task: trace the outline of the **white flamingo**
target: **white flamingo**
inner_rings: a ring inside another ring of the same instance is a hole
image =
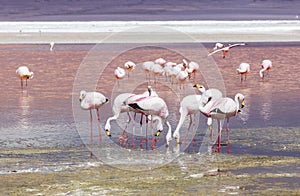
[[[50,44],[50,51],[53,51],[55,43],[54,42],[50,42],[49,46]]]
[[[177,74],[176,78],[179,84],[179,87],[180,89],[184,87],[184,84],[188,77],[189,76],[188,71],[186,68],[185,70],[181,71]]]
[[[214,119],[217,119],[218,123],[218,134],[217,147],[216,152],[220,152],[220,147],[221,147],[220,143],[221,137],[221,129],[222,131],[221,124],[221,120],[226,119],[226,128],[228,147],[228,154],[230,153],[229,132],[229,119],[234,116],[236,116],[239,111],[240,113],[240,109],[244,107],[245,103],[245,97],[241,93],[237,93],[235,96],[234,100],[230,98],[227,97],[218,99],[214,101],[212,101],[206,97],[202,97],[203,99],[202,101],[206,103],[205,107],[201,104],[199,108],[200,110],[205,116],[210,117]]]
[[[241,81],[246,80],[246,76],[250,71],[250,64],[246,63],[241,63],[237,69],[236,69],[239,75],[240,73],[241,77]],[[244,74],[244,78],[243,80],[243,76]]]
[[[25,80],[26,81],[26,85],[27,87],[27,82],[28,79],[32,79],[34,75],[35,74],[31,71],[29,69],[27,66],[20,66],[16,71],[17,76],[21,79],[21,86],[23,89],[23,80]]]
[[[101,142],[102,138],[100,127],[100,117],[99,108],[105,104],[108,103],[108,98],[105,97],[102,93],[96,92],[87,92],[83,90],[81,92],[80,90],[80,95],[79,99],[81,108],[84,110],[89,110],[90,112],[90,141],[92,145],[92,140],[93,136],[92,131],[92,109],[95,109],[97,114],[98,120],[98,124],[99,138]]]
[[[154,83],[158,82],[157,81],[157,77],[162,76],[165,74],[165,71],[163,67],[159,64],[153,64],[151,68],[151,73],[153,74],[154,78]]]
[[[264,60],[263,60],[261,65],[262,67],[262,68],[259,72],[260,77],[263,79],[264,79],[264,73],[266,70],[268,74],[268,71],[272,68],[272,64],[271,60],[267,59],[266,59]]]
[[[147,80],[147,76],[150,81],[150,74],[152,67],[155,63],[151,61],[147,61],[148,62],[144,62],[142,65],[142,68],[144,72],[146,74],[146,78]]]
[[[126,73],[125,69],[121,68],[122,67],[117,67],[114,71],[114,75],[118,82],[118,86],[119,84],[119,80],[123,79],[125,77]]]
[[[153,116],[153,115],[161,117],[163,121],[167,124],[168,128],[168,132],[166,136],[166,138],[167,144],[168,146],[172,136],[171,133],[171,126],[167,120],[167,118],[169,114],[168,108],[166,103],[162,98],[155,96],[148,96],[150,97],[145,97],[134,101],[128,104],[131,107],[136,110],[138,110],[144,114],[144,115],[149,116],[149,115]],[[154,147],[154,143],[153,124],[152,127],[152,150]],[[156,135],[159,135],[157,132]]]
[[[199,64],[193,61],[192,61],[188,64],[187,69],[189,75],[189,79],[191,78],[191,74],[192,74],[194,75],[193,78],[195,81],[195,76],[196,72],[198,72],[199,68]]]
[[[167,62],[166,60],[162,58],[159,58],[155,60],[154,63],[161,65],[163,68],[164,66]]]
[[[128,75],[129,78],[129,72],[131,72],[135,69],[136,65],[135,63],[131,61],[128,61],[124,63],[124,67]]]
[[[207,55],[210,56],[218,52],[222,52],[223,56],[224,59],[227,53],[228,53],[231,48],[238,46],[243,46],[246,44],[244,43],[239,43],[235,44],[229,44],[228,46],[220,48],[220,49],[215,50]]]
[[[192,115],[197,113],[200,112],[199,107],[201,103],[201,97],[204,96],[209,97],[211,101],[218,100],[216,99],[222,98],[222,92],[217,89],[213,88],[206,90],[205,87],[199,84],[195,84],[193,87],[197,88],[202,95],[189,95],[183,98],[183,99],[180,104],[180,108],[179,111],[180,115],[180,119],[178,124],[173,134],[173,138],[175,138],[178,144],[179,142],[180,144],[180,134],[179,132],[185,119],[189,114],[190,118],[190,123],[188,128],[186,132],[186,137],[187,135],[192,123]],[[208,125],[210,130],[212,131],[212,119],[208,117],[207,121],[207,125]],[[185,138],[183,143],[185,143],[186,138]]]
[[[224,47],[224,44],[223,44],[219,42],[215,43],[215,45],[213,49],[213,51],[214,51],[218,49],[220,49]]]

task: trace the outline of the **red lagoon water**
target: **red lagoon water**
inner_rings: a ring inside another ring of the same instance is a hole
[[[89,78],[88,74],[86,80],[92,81],[98,91],[102,92],[112,100],[119,92],[127,91],[142,92],[149,83],[143,73],[132,73],[131,77],[138,77],[139,83],[126,86],[127,79],[122,80],[121,84],[126,89],[119,89],[113,74],[113,69],[129,60],[140,63],[162,57],[170,61],[180,63],[185,56],[175,51],[164,48],[148,47],[140,47],[125,51],[117,56],[111,56],[118,45],[108,45],[107,49],[99,52],[96,60],[89,55],[93,45],[56,45],[54,51],[50,53],[48,45],[0,45],[0,61],[2,70],[0,74],[1,81],[0,86],[1,91],[0,118],[0,140],[1,148],[34,146],[39,147],[68,147],[82,144],[74,123],[72,101],[87,125],[89,115],[87,111],[81,111],[79,107],[79,92],[73,92],[73,85],[78,69],[88,61],[103,71],[98,78]],[[237,91],[246,95],[246,106],[240,115],[230,121],[230,128],[235,129],[264,128],[271,127],[300,127],[299,116],[298,112],[300,108],[299,102],[300,66],[298,65],[300,61],[299,52],[300,43],[250,43],[245,46],[232,49],[228,54],[225,59],[221,58],[221,54],[215,54],[213,58],[222,77],[217,79],[224,81],[226,95],[232,98]],[[153,87],[167,102],[170,112],[170,120],[174,131],[179,119],[178,107],[183,95],[177,84],[171,84],[164,78],[159,78],[157,84],[151,83]],[[15,71],[19,65],[27,65],[34,73],[34,78],[28,82],[28,86],[21,89],[19,80],[16,75]],[[259,77],[260,63],[264,59],[270,59],[274,64],[264,82]],[[240,77],[235,70],[242,61],[251,64],[251,71],[244,82],[240,83]],[[186,84],[184,94],[191,93],[189,86],[197,82],[208,86],[203,70],[199,71],[193,79]],[[103,127],[107,117],[112,114],[111,105],[114,101],[110,100],[109,104],[105,105],[100,111],[102,117],[101,122]],[[191,54],[197,55],[199,48],[191,44],[182,44],[181,48]],[[206,44],[208,51],[212,48],[214,44]],[[98,58],[103,59],[110,57],[107,61],[100,62]],[[199,122],[205,122],[202,115]],[[93,75],[93,68],[89,72]],[[85,86],[85,79],[81,84]],[[92,86],[87,90],[93,90]]]

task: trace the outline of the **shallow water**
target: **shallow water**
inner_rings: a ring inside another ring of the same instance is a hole
[[[209,151],[208,146],[214,145],[213,141],[208,140],[205,118],[198,114],[199,122],[190,131],[187,141],[187,145],[182,144],[178,147],[173,139],[170,149],[165,148],[165,129],[155,146],[155,150],[151,150],[151,136],[148,135],[149,142],[147,147],[143,136],[143,147],[139,147],[140,137],[138,124],[135,131],[134,146],[132,148],[132,125],[129,125],[129,141],[119,144],[119,137],[126,123],[127,116],[123,113],[119,121],[112,123],[112,138],[106,138],[103,128],[105,121],[111,114],[111,106],[113,98],[119,93],[131,89],[135,92],[143,92],[149,82],[139,70],[132,74],[129,79],[124,79],[119,87],[112,75],[113,69],[128,60],[139,62],[150,60],[160,57],[164,57],[171,61],[181,62],[182,55],[168,49],[151,47],[137,48],[125,51],[110,61],[107,67],[97,61],[96,67],[104,72],[92,83],[98,91],[103,92],[111,101],[100,109],[103,144],[98,141],[96,116],[93,112],[94,146],[89,146],[89,112],[80,109],[78,100],[79,92],[72,92],[73,85],[78,68],[88,61],[95,63],[88,54],[93,45],[56,45],[54,51],[50,52],[47,45],[0,45],[2,70],[0,76],[4,80],[0,83],[1,95],[0,135],[1,165],[1,174],[41,172],[78,171],[86,167],[95,167],[100,166],[104,163],[121,169],[138,171],[148,170],[167,165],[180,156],[194,155],[199,152],[205,154]],[[240,92],[246,96],[246,107],[238,116],[230,120],[231,153],[238,156],[243,154],[273,156],[299,157],[300,148],[298,140],[300,123],[298,119],[300,80],[299,74],[300,68],[297,64],[300,60],[297,51],[300,43],[273,43],[249,43],[246,46],[232,49],[224,60],[217,53],[214,58],[224,81],[226,95],[232,98],[235,93]],[[179,118],[178,110],[179,102],[185,94],[195,93],[191,86],[194,82],[185,85],[185,90],[181,90],[177,85],[165,82],[165,78],[160,78],[157,84],[150,82],[153,87],[167,102],[170,112],[169,120],[174,131]],[[21,89],[19,79],[15,76],[15,71],[19,65],[27,65],[34,71],[35,75],[33,80],[28,81],[28,85]],[[264,81],[260,79],[258,73],[261,61],[267,58],[271,59],[274,67]],[[246,81],[240,83],[240,76],[234,71],[240,62],[248,62],[252,67]],[[195,55],[199,52],[197,46],[190,44],[180,46],[190,54]],[[195,81],[211,87],[215,85],[204,80],[205,76],[197,72]],[[101,51],[102,58],[110,56],[118,45],[114,45],[105,51]],[[226,153],[226,145],[225,134],[223,130],[222,147],[222,153]],[[101,160],[89,158],[89,148],[93,150],[94,155]],[[299,167],[290,165],[289,170],[299,171]],[[23,154],[22,149],[30,150],[28,154]],[[194,135],[195,145],[190,144]],[[183,127],[187,129],[188,119]],[[207,49],[214,44],[206,44]],[[185,134],[186,130],[182,129],[181,134]],[[126,85],[126,81],[135,81]],[[92,86],[85,90],[94,90]],[[91,75],[95,74],[91,68]],[[86,81],[82,80],[83,87]],[[188,163],[183,160],[183,164]]]

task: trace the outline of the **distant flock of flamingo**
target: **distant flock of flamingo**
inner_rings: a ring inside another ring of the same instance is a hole
[[[152,150],[155,146],[155,136],[159,136],[163,128],[163,124],[168,125],[168,131],[166,135],[166,143],[168,147],[173,137],[177,143],[180,143],[180,130],[186,117],[190,116],[189,130],[192,123],[192,115],[200,112],[207,117],[207,125],[212,132],[212,119],[216,119],[218,123],[218,135],[216,152],[220,152],[221,120],[226,119],[226,126],[228,153],[230,153],[229,137],[228,128],[230,118],[237,115],[245,105],[245,97],[241,93],[237,93],[234,98],[223,97],[222,91],[215,89],[205,89],[204,85],[196,84],[193,87],[199,90],[200,95],[188,95],[181,100],[179,111],[180,115],[180,119],[175,130],[172,135],[171,126],[167,119],[169,115],[167,104],[155,91],[151,86],[148,86],[145,92],[141,94],[126,93],[120,94],[116,97],[113,103],[113,116],[107,119],[105,125],[105,132],[107,136],[111,136],[111,120],[116,120],[120,114],[126,112],[129,118],[128,123],[131,122],[131,119],[136,117],[136,114],[141,114],[140,125],[142,133],[143,116],[145,116],[146,122],[151,121],[152,141]],[[146,78],[150,79],[150,75],[153,75],[155,81],[158,76],[164,76],[172,83],[177,83],[181,86],[193,73],[195,78],[195,73],[199,70],[199,66],[195,61],[188,62],[184,58],[181,63],[167,62],[164,58],[159,58],[153,61],[149,61],[142,63],[141,67],[146,74]],[[83,90],[80,93],[80,105],[83,110],[90,110],[90,140],[92,144],[92,109],[95,109],[97,114],[99,135],[101,141],[100,120],[99,108],[109,102],[108,98],[99,92],[87,92]],[[118,81],[122,79],[136,68],[136,63],[129,61],[124,63],[124,67],[117,67],[114,71],[114,76]],[[33,72],[26,66],[20,66],[16,71],[17,76],[21,79],[21,86],[23,89],[23,81],[25,81],[27,87],[27,80],[33,78]],[[224,58],[230,49],[237,46],[243,46],[245,43],[234,44],[226,46],[220,43],[216,43],[212,52],[207,55],[210,56],[218,52],[222,52]],[[241,75],[241,81],[246,80],[246,75],[250,70],[250,65],[247,63],[241,63],[236,71]],[[260,77],[264,79],[264,72],[270,70],[272,66],[272,62],[267,59],[262,61],[262,68],[259,72]],[[50,51],[52,51],[54,46],[54,42],[50,42]],[[124,139],[123,132],[119,139]],[[140,138],[140,146],[142,146],[142,138]],[[186,143],[186,136],[182,142]],[[130,116],[132,111],[135,117]],[[157,131],[154,133],[154,128]],[[134,147],[134,140],[132,143]]]

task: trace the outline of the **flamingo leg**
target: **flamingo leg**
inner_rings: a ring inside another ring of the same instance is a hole
[[[101,120],[99,110],[97,107],[96,112],[97,112],[98,124],[99,137],[99,141],[102,141],[102,136],[100,126],[100,118]]]
[[[140,123],[140,146],[142,149],[142,124],[143,118],[143,114],[141,114]]]
[[[227,119],[226,127],[227,141],[227,146],[228,144],[227,149],[228,147],[227,151],[229,155],[230,153],[230,148],[229,135],[229,119]]]
[[[221,123],[219,119],[218,120],[218,132],[217,147],[216,152],[218,152],[219,154],[221,146],[220,142],[221,140]]]
[[[135,130],[135,118],[136,112],[134,116],[133,126],[132,139],[132,140],[131,144],[134,149],[135,144],[134,140]],[[129,119],[128,123],[128,125],[131,120],[131,117],[129,116],[130,121]]]
[[[146,139],[145,137],[146,144],[146,148],[148,145],[148,116],[146,116]]]
[[[151,119],[151,126],[152,140],[152,150],[154,150],[155,144],[155,139],[153,131],[154,127],[153,119]],[[152,118],[154,117],[152,116],[151,116]]]
[[[186,132],[185,138],[184,139],[183,144],[186,144],[186,139],[187,137],[192,124],[193,118],[192,120],[192,115],[188,115],[190,116],[190,120],[188,128]]]
[[[90,108],[90,144],[92,144],[93,137],[92,128],[92,112]]]
[[[23,90],[23,80],[21,78],[21,87]]]
[[[27,78],[26,80],[26,87],[27,85]]]

